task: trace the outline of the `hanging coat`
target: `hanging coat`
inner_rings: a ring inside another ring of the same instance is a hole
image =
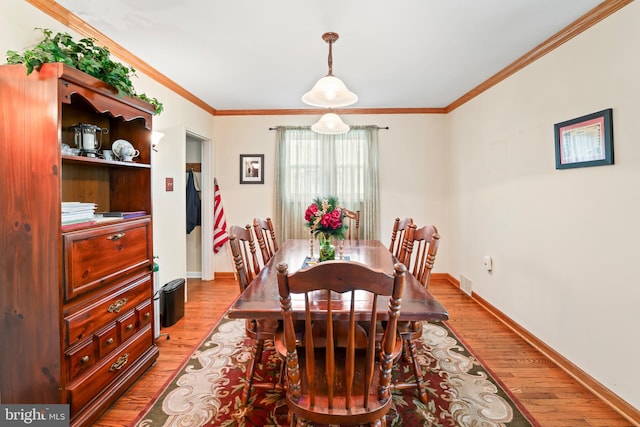
[[[195,182],[193,170],[190,170],[188,177],[186,191],[186,231],[188,235],[196,226],[201,225],[201,202],[199,193],[195,186]]]

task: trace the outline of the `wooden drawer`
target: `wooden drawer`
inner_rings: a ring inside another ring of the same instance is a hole
[[[95,340],[97,341],[98,357],[103,358],[107,355],[112,351],[117,348],[120,342],[118,338],[118,331],[115,323],[111,323],[101,330],[95,334]]]
[[[138,323],[138,329],[142,328],[151,321],[152,317],[152,310],[151,301],[147,301],[136,308],[136,311]]]
[[[73,313],[64,317],[65,333],[65,342],[68,347],[90,336],[100,329],[109,324],[114,322],[129,311],[134,312],[134,308],[146,301],[150,300],[152,295],[151,282],[151,274],[147,274],[139,277],[130,284],[103,298],[97,300],[93,303]]]
[[[96,365],[95,369],[92,369],[90,374],[81,377],[67,387],[71,409],[71,414],[75,414],[92,400],[103,392],[108,389],[109,385],[119,377],[125,374],[129,368],[135,364],[137,359],[146,351],[150,348],[153,340],[152,336],[153,334],[151,327],[147,327],[142,330],[131,340],[124,345],[120,346],[113,356],[106,358]]]
[[[133,310],[132,310],[123,316],[118,319],[116,323],[119,333],[121,342],[125,341],[133,335],[137,331],[136,324],[136,315],[137,313]]]
[[[68,378],[72,380],[86,371],[97,362],[96,351],[96,344],[94,340],[90,339],[68,351],[65,355],[67,362]]]
[[[63,235],[64,254],[64,283],[65,297],[67,301],[101,286],[106,282],[114,280],[142,267],[152,265],[152,249],[150,245],[150,218],[120,223],[107,226],[74,232],[70,232]]]

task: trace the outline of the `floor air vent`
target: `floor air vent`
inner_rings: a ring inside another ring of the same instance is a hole
[[[461,274],[460,279],[460,287],[463,292],[470,296],[472,295],[472,283],[471,279]]]

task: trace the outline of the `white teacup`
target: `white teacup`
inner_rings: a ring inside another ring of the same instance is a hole
[[[140,155],[139,150],[137,150],[132,147],[126,147],[120,150],[120,158],[124,161],[131,161],[136,157]]]
[[[103,149],[102,154],[105,160],[115,160],[114,154],[112,150],[104,150]]]

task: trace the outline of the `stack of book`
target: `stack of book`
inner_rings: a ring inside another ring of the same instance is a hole
[[[96,203],[73,202],[62,202],[61,212],[62,210],[62,226],[77,225],[95,223],[95,211],[97,207]]]
[[[98,216],[105,218],[121,218],[123,219],[134,218],[147,215],[147,211],[128,211],[124,212],[116,211],[110,212],[98,212]]]

